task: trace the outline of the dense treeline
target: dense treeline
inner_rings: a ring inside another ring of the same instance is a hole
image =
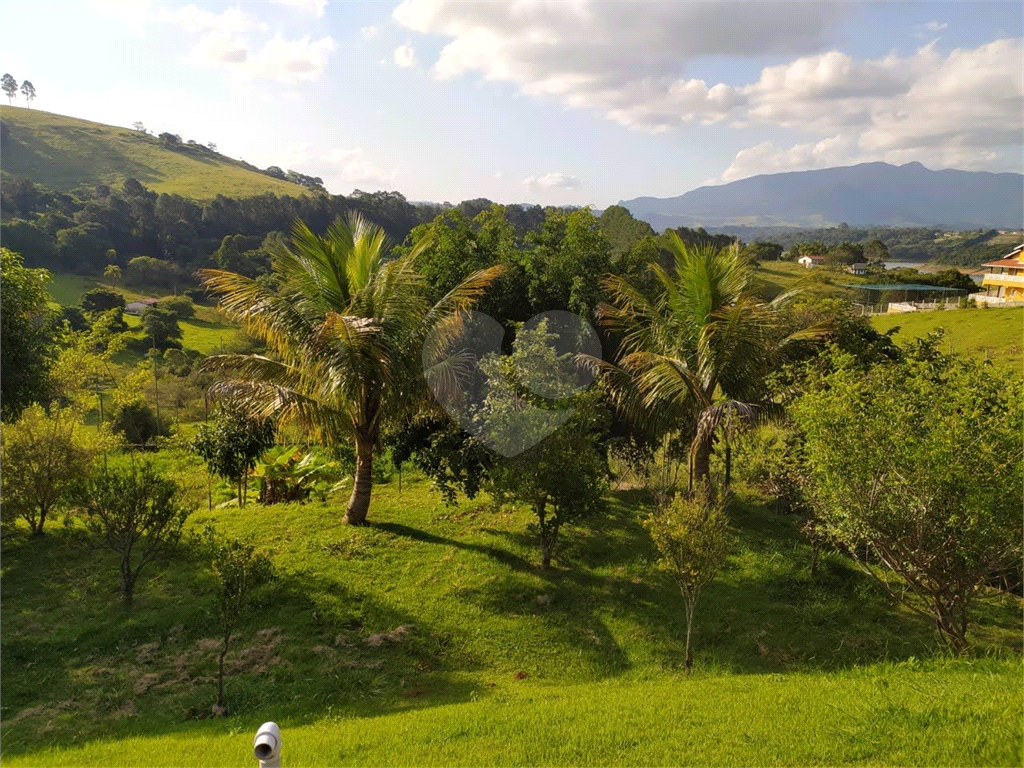
[[[886,246],[887,258],[896,261],[929,262],[959,266],[975,266],[1004,255],[1009,249],[998,230],[981,230],[955,233],[929,228],[914,227],[898,228],[883,227],[857,228],[841,225],[837,227],[814,229],[803,229],[779,227],[722,227],[724,233],[746,240],[765,239],[782,245],[787,251],[799,243],[822,243],[827,250],[847,243],[866,247],[874,241]]]
[[[295,219],[306,221],[314,232],[322,232],[337,218],[356,211],[379,223],[393,242],[401,242],[414,227],[430,221],[446,210],[456,210],[470,217],[492,206],[489,200],[470,200],[458,205],[411,203],[397,192],[354,193],[349,196],[323,194],[289,197],[267,194],[238,199],[220,196],[208,201],[196,201],[172,194],[157,194],[130,178],[118,189],[102,185],[80,188],[69,194],[55,192],[25,179],[4,179],[2,183],[2,237],[6,247],[23,255],[27,266],[48,268],[55,272],[100,273],[111,263],[126,269],[136,257],[147,257],[171,264],[157,283],[186,278],[202,267],[221,266],[253,275],[266,270],[269,234],[289,231]],[[545,212],[540,206],[505,206],[505,216],[519,236],[540,227]],[[153,263],[136,265],[153,268]]]

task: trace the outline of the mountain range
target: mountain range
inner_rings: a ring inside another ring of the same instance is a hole
[[[636,217],[647,221],[657,230],[682,226],[714,229],[729,226],[766,227],[828,227],[844,223],[854,226],[917,226],[956,230],[973,229],[1020,229],[1024,224],[1024,175],[1016,173],[997,173],[956,170],[931,170],[916,161],[899,166],[878,162],[850,166],[755,176],[716,186],[704,186],[673,198],[640,197],[619,202]]]

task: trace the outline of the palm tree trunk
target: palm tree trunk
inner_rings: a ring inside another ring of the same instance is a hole
[[[700,487],[707,480],[709,480],[710,472],[710,458],[712,449],[711,440],[699,440],[696,445],[693,454],[693,480],[691,486],[691,493],[695,487]]]
[[[343,522],[352,525],[365,525],[369,509],[372,486],[373,440],[364,435],[357,434],[355,441],[356,447],[356,467],[353,488]]]

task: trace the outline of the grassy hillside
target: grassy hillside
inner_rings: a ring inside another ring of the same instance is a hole
[[[267,718],[282,724],[286,764],[783,765],[787,764],[1006,765],[1021,761],[1020,599],[989,594],[977,611],[976,656],[954,662],[943,657],[930,622],[893,606],[842,554],[827,553],[817,576],[809,576],[810,550],[792,522],[743,495],[731,513],[742,539],[722,578],[708,589],[698,610],[696,672],[683,674],[683,605],[678,592],[653,566],[654,552],[638,521],[649,503],[639,492],[615,494],[608,517],[564,530],[565,546],[553,569],[542,572],[526,512],[496,508],[485,498],[448,510],[424,481],[406,476],[402,491],[395,482],[378,487],[366,529],[340,525],[343,501],[196,512],[193,527],[210,522],[231,535],[258,531],[280,577],[248,615],[229,657],[228,719],[212,719],[216,634],[208,575],[189,544],[145,575],[130,610],[118,604],[116,559],[89,546],[80,528],[55,525],[44,538],[16,535],[4,541],[2,737],[5,765],[249,765],[252,733]],[[205,495],[205,474],[198,468],[189,475]]]
[[[872,318],[872,323],[879,331],[886,331],[896,327],[900,329],[894,337],[897,342],[902,343],[909,339],[920,337],[941,327],[945,332],[950,350],[982,359],[988,359],[997,364],[1012,366],[1019,372],[1024,368],[1024,308],[981,308],[877,316]]]
[[[2,170],[5,175],[28,178],[54,190],[67,191],[81,184],[119,185],[129,176],[157,192],[174,193],[195,199],[210,199],[219,194],[237,198],[266,193],[297,196],[309,193],[304,187],[269,177],[245,167],[241,163],[203,148],[185,145],[175,150],[163,148],[157,139],[126,128],[116,127],[32,109],[4,106],[0,110],[2,125]]]

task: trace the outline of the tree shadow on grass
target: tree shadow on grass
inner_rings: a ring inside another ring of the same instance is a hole
[[[446,652],[458,639],[371,595],[346,588],[335,580],[305,573],[283,573],[275,583],[260,592],[241,621],[228,655],[227,699],[231,718],[198,724],[212,718],[219,633],[209,580],[198,554],[186,547],[143,582],[135,606],[124,608],[106,582],[118,575],[103,553],[85,555],[78,536],[58,529],[55,536],[4,545],[3,661],[5,676],[2,690],[4,756],[9,758],[48,746],[70,746],[85,739],[169,734],[199,730],[223,731],[236,725],[275,720],[291,726],[314,722],[330,713],[363,718],[470,700],[480,685],[458,674],[480,667],[466,655]],[[77,584],[94,570],[99,581]],[[66,570],[58,565],[62,557],[69,562]]]

